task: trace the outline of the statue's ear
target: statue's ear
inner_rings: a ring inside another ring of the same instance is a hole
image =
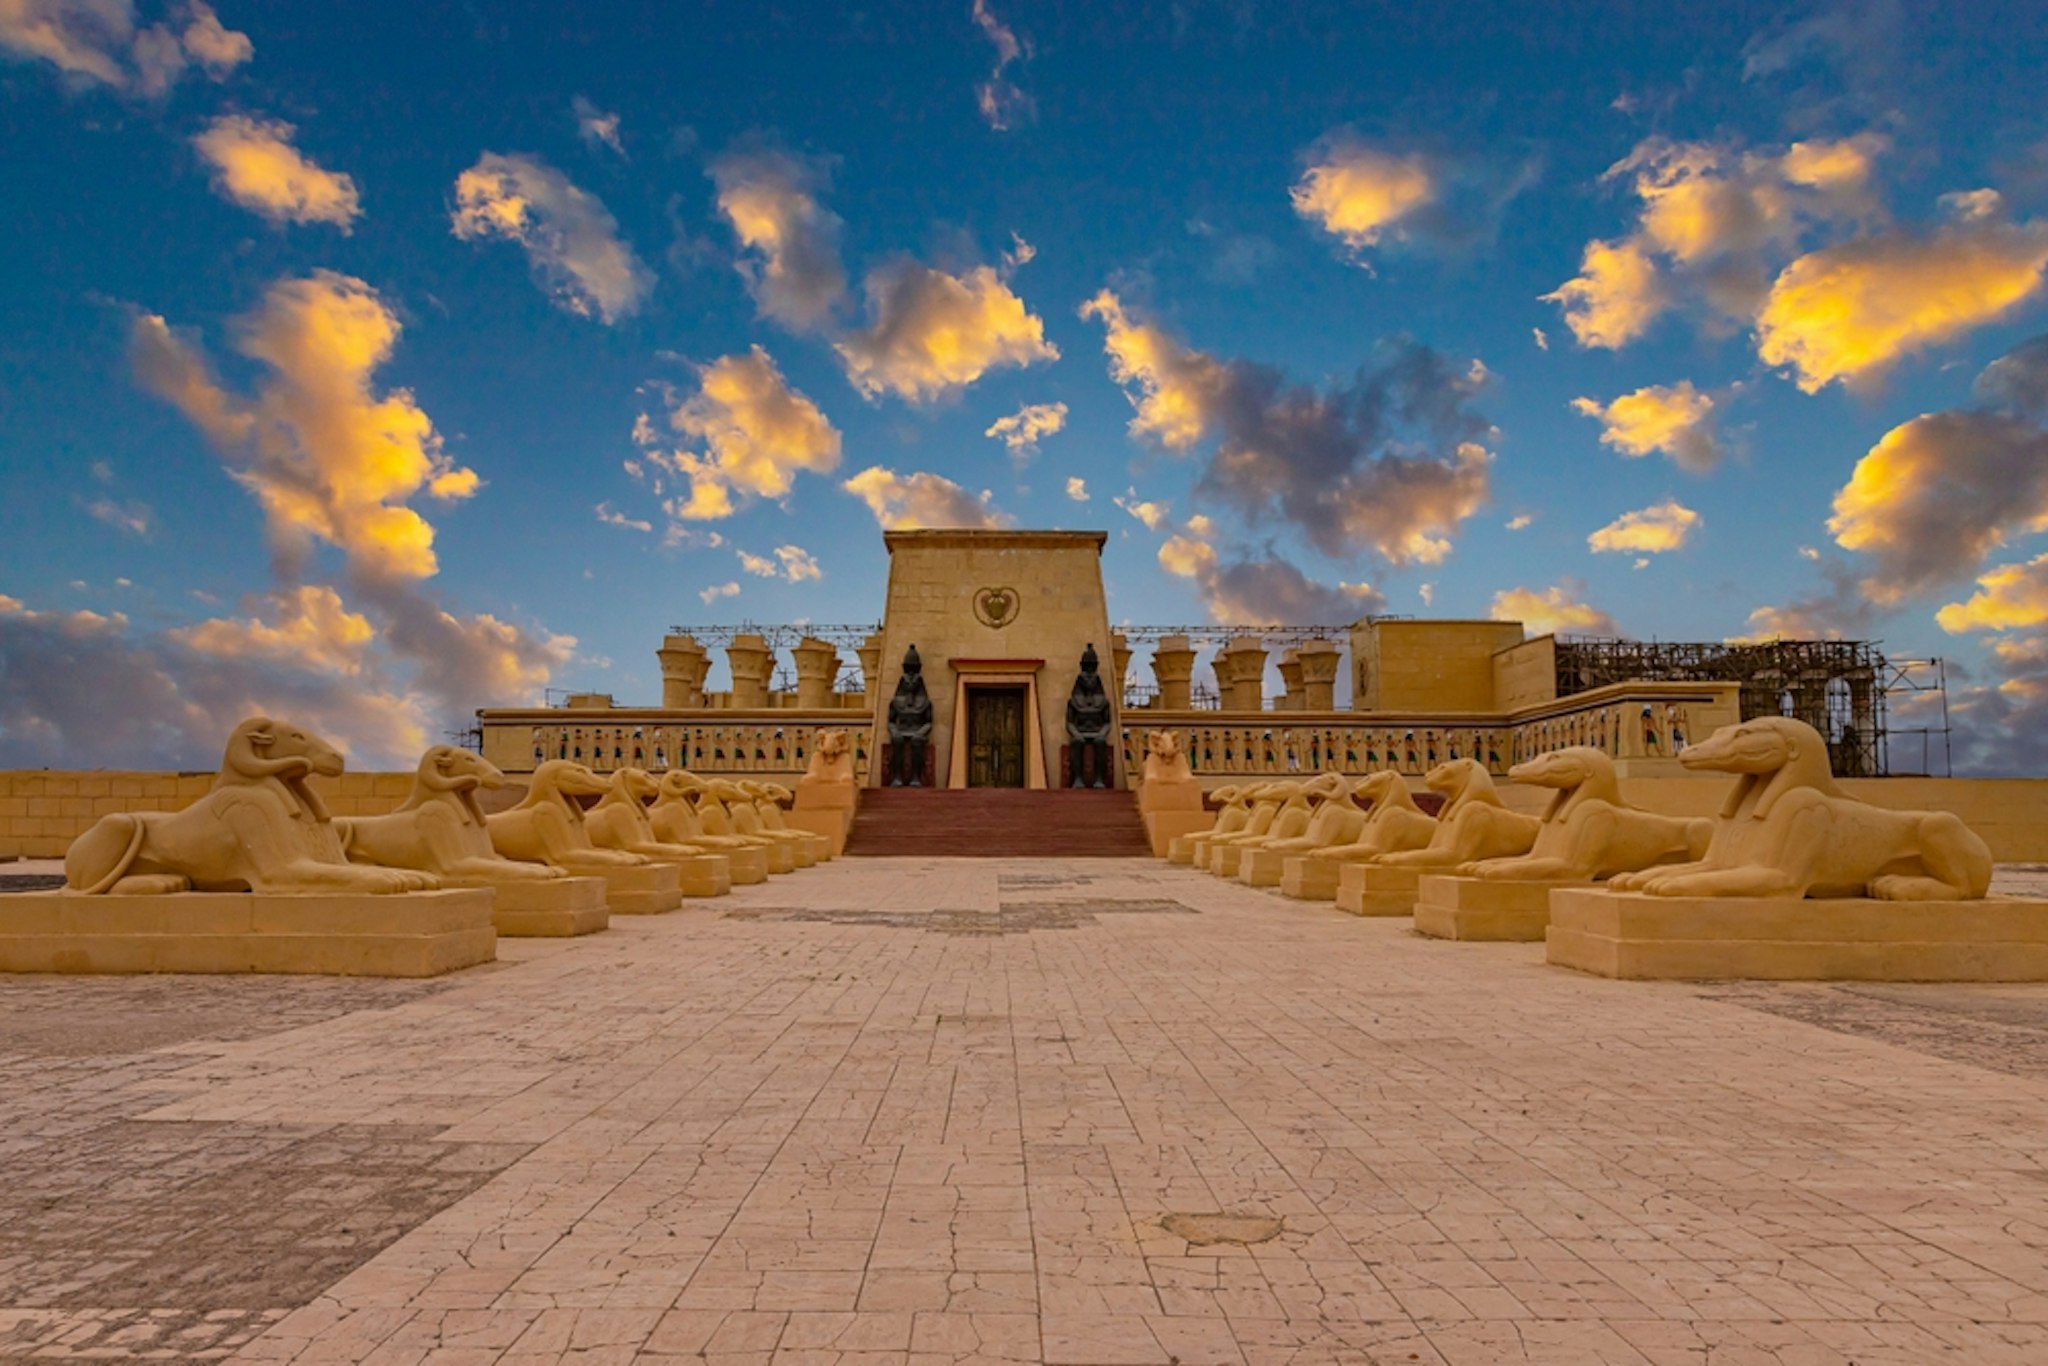
[[[456,756],[453,751],[444,749],[435,756],[435,767],[444,774],[450,772],[454,765]]]

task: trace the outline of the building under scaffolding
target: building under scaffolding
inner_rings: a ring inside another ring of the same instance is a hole
[[[1878,777],[1901,768],[1913,772],[1948,772],[1948,733],[1943,672],[1940,660],[1889,662],[1872,641],[1781,640],[1753,643],[1690,643],[1559,637],[1555,646],[1557,695],[1562,697],[1610,684],[1647,681],[1738,682],[1742,719],[1783,714],[1808,723],[1827,738],[1833,772],[1840,777]],[[1893,753],[1890,704],[1895,694],[1913,694],[1912,717],[1921,723],[1906,733],[1918,738],[1917,752]]]

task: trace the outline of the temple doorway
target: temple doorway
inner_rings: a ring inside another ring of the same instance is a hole
[[[967,690],[967,786],[1021,788],[1026,786],[1026,689],[1020,686],[988,687],[970,686]]]

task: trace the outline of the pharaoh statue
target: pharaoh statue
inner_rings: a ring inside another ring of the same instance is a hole
[[[1092,786],[1099,789],[1108,787],[1112,717],[1111,701],[1098,672],[1099,662],[1095,648],[1091,643],[1086,646],[1066,709],[1066,727],[1070,748],[1071,787]],[[1086,780],[1092,772],[1092,785]]]
[[[925,757],[933,724],[933,705],[921,672],[921,659],[913,643],[905,653],[900,680],[888,707],[888,732],[890,744],[889,786],[922,787]]]

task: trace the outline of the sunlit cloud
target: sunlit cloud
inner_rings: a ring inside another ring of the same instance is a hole
[[[572,98],[572,112],[579,136],[592,148],[602,146],[623,158],[625,152],[620,131],[621,121],[618,112],[605,112],[582,94]]]
[[[977,107],[985,122],[995,131],[1008,131],[1036,118],[1036,101],[1005,74],[1012,65],[1030,59],[1029,43],[1019,39],[1013,30],[997,19],[986,0],[973,0],[970,16],[995,48],[996,62],[988,78],[976,86]]]
[[[1564,309],[1566,323],[1581,346],[1618,349],[1642,335],[1668,305],[1668,292],[1651,257],[1636,243],[1593,241],[1586,246],[1578,275],[1540,299],[1557,303]]]
[[[338,592],[324,585],[302,585],[275,594],[258,605],[253,616],[245,618],[216,618],[166,632],[167,637],[191,649],[222,659],[262,659],[284,664],[308,666],[352,677],[364,672],[376,631],[368,618],[347,608]]]
[[[887,467],[871,466],[845,481],[842,488],[864,501],[880,526],[886,530],[933,528],[999,528],[1011,524],[1011,519],[992,507],[992,491],[984,490],[976,495],[940,475],[921,471],[902,476]]]
[[[148,97],[164,95],[194,63],[217,82],[253,57],[253,45],[246,35],[223,27],[212,8],[199,0],[189,0],[164,21],[139,29],[133,0],[0,0],[0,48],[21,59],[46,61],[75,82],[99,84],[121,92]]]
[[[1661,503],[1627,513],[1589,535],[1588,546],[1594,553],[1622,553],[1653,554],[1674,551],[1684,547],[1691,533],[1703,523],[1700,514],[1670,498]]]
[[[1522,512],[1517,514],[1504,524],[1504,529],[1511,532],[1521,531],[1533,524],[1536,519],[1535,513]]]
[[[1076,476],[1067,478],[1065,485],[1066,496],[1071,500],[1077,502],[1086,502],[1090,500],[1090,495],[1084,478]]]
[[[1580,634],[1600,636],[1619,636],[1621,632],[1614,619],[1604,611],[1582,600],[1583,588],[1569,580],[1541,590],[1518,586],[1496,593],[1491,602],[1490,614],[1494,619],[1520,621],[1530,636],[1550,634]]]
[[[1183,344],[1156,325],[1132,319],[1115,293],[1104,289],[1081,307],[1081,317],[1101,321],[1106,328],[1105,343],[1112,379],[1136,392],[1131,399],[1137,412],[1128,425],[1132,436],[1153,438],[1169,450],[1186,450],[1201,440],[1210,426],[1210,411],[1218,405],[1225,380],[1224,367],[1213,359]]]
[[[1036,454],[1040,441],[1063,430],[1069,409],[1064,402],[1024,405],[1015,413],[999,419],[986,429],[984,436],[1004,442],[1013,459],[1023,462]]]
[[[154,510],[146,503],[134,500],[119,500],[103,497],[84,503],[86,512],[96,520],[126,534],[140,537],[148,535],[154,524]]]
[[[215,119],[193,141],[203,158],[214,168],[214,185],[226,198],[276,223],[326,223],[347,231],[361,211],[357,187],[348,174],[325,170],[305,157],[291,142],[296,129],[288,123],[227,114]]]
[[[1113,497],[1113,503],[1139,521],[1149,530],[1157,531],[1167,520],[1170,512],[1169,506],[1162,502],[1137,500],[1134,489],[1130,494]]]
[[[1689,380],[1670,386],[1648,386],[1620,396],[1605,406],[1585,396],[1572,401],[1574,410],[1601,421],[1603,429],[1600,440],[1627,457],[1641,457],[1662,451],[1682,467],[1700,473],[1712,470],[1724,454],[1713,418],[1715,402],[1711,395],[1698,391]]]
[[[823,572],[812,553],[792,543],[777,547],[769,556],[756,555],[739,549],[735,552],[745,572],[758,577],[778,579],[793,583],[823,579]]]
[[[649,452],[652,459],[685,482],[688,494],[671,508],[672,515],[685,520],[713,520],[729,516],[749,498],[785,498],[800,472],[823,474],[836,469],[841,459],[841,436],[813,401],[789,386],[768,354],[757,346],[746,353],[727,356],[700,368],[698,391],[677,403],[670,412],[670,425],[699,448]]]
[[[710,605],[723,598],[736,597],[741,591],[741,585],[736,581],[728,581],[722,584],[712,585],[699,591],[698,596],[703,603]]]
[[[609,325],[638,311],[655,284],[654,276],[620,237],[617,221],[599,199],[571,183],[561,172],[532,156],[487,153],[456,181],[457,206],[452,218],[454,235],[464,240],[504,239],[521,245],[538,280],[562,308],[582,316],[598,316]]]
[[[1996,194],[1981,192],[1957,202],[1957,213],[1927,237],[1896,231],[1859,238],[1800,257],[1775,280],[1757,318],[1758,352],[1764,362],[1793,368],[1800,388],[1811,393],[1834,381],[1853,384],[1880,376],[1901,359],[2001,318],[2040,292],[2048,262],[2048,220],[2021,224],[2008,219]]]
[[[1401,222],[1433,202],[1439,189],[1426,158],[1414,154],[1402,155],[1372,145],[1353,133],[1344,132],[1333,136],[1308,153],[1306,169],[1289,193],[1294,210],[1356,252],[1377,245],[1385,234],[1401,232]]]
[[[1978,577],[1978,591],[1966,601],[1944,605],[1936,614],[1936,622],[1946,633],[1957,634],[1972,631],[2007,631],[2048,626],[2048,554],[2023,563],[1996,567]]]
[[[641,533],[651,533],[653,529],[652,523],[646,520],[633,518],[615,509],[607,502],[601,502],[594,508],[597,520],[605,524]]]
[[[847,295],[847,280],[839,255],[840,219],[822,206],[817,197],[829,183],[830,162],[764,146],[750,146],[727,152],[710,165],[718,209],[731,226],[744,252],[737,265],[761,313],[795,331],[809,331],[825,324]]]
[[[1839,558],[1823,560],[1817,552],[1801,557],[1816,561],[1826,586],[1778,604],[1764,604],[1749,612],[1745,633],[1727,638],[1730,644],[1761,643],[1776,640],[1852,639],[1867,636],[1875,611],[1853,568]]]
[[[958,277],[907,259],[871,271],[864,282],[868,325],[835,343],[853,385],[871,399],[887,392],[914,404],[952,395],[995,368],[1056,360],[1060,352],[1044,338],[1043,324],[992,266],[979,266]]]

